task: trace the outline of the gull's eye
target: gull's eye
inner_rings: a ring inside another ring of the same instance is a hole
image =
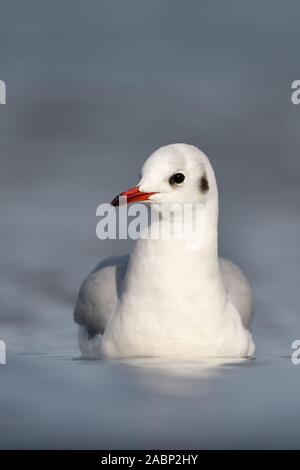
[[[179,184],[183,183],[185,179],[185,175],[183,173],[177,172],[179,173],[174,173],[169,179],[169,184],[172,185]]]

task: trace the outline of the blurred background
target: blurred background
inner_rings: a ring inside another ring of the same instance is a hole
[[[300,370],[289,359],[292,341],[300,338],[299,248],[299,140],[300,106],[291,105],[291,82],[299,78],[299,2],[291,0],[218,1],[140,0],[38,0],[0,0],[0,79],[7,83],[7,105],[0,105],[0,202],[1,206],[0,281],[0,338],[7,343],[7,366],[0,366],[0,448],[203,448],[300,447],[298,434]],[[99,241],[96,237],[96,207],[137,182],[141,166],[148,155],[158,147],[175,142],[186,142],[198,146],[209,156],[216,172],[220,193],[220,253],[236,262],[246,273],[255,292],[254,338],[257,346],[257,360],[244,364],[196,367],[118,362],[79,361],[72,311],[81,281],[102,257],[130,252],[132,244],[127,241]]]

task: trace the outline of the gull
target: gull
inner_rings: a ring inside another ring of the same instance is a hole
[[[78,335],[79,347],[84,358],[117,358],[146,357],[192,360],[203,358],[241,358],[254,356],[255,348],[250,329],[253,309],[253,302],[251,289],[242,271],[232,262],[218,256],[218,192],[215,174],[207,156],[195,146],[181,143],[164,146],[155,151],[145,162],[138,185],[122,193],[111,202],[113,206],[119,206],[120,196],[127,197],[127,203],[145,202],[160,212],[160,220],[164,220],[166,213],[164,207],[174,204],[180,207],[189,204],[192,209],[198,205],[202,207],[200,228],[194,228],[196,238],[201,233],[197,246],[191,246],[191,240],[184,237],[167,239],[146,237],[138,239],[130,256],[113,257],[100,262],[82,284],[74,313],[74,321],[79,324]]]

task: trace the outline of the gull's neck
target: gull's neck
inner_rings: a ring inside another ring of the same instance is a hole
[[[158,302],[176,297],[184,299],[200,299],[204,304],[214,302],[217,308],[224,304],[225,298],[224,288],[219,269],[218,252],[218,196],[208,199],[202,207],[200,229],[201,233],[199,237],[199,226],[192,225],[189,233],[193,232],[194,241],[189,238],[164,240],[142,239],[138,240],[131,255],[123,290],[123,300],[134,298],[138,291],[139,297],[147,299],[150,295],[157,296]]]

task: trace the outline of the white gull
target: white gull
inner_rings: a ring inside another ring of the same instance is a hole
[[[246,278],[235,264],[218,256],[218,191],[214,172],[206,155],[197,148],[186,144],[173,144],[158,149],[146,161],[143,167],[141,180],[137,186],[121,194],[128,196],[128,202],[143,201],[160,205],[177,203],[202,204],[201,241],[197,249],[190,249],[190,239],[138,239],[130,256],[110,258],[100,263],[82,284],[74,314],[75,322],[79,324],[79,345],[83,356],[93,358],[158,357],[188,359],[208,357],[250,357],[254,355],[255,348],[250,331],[252,312],[252,293]],[[111,203],[118,206],[118,197]]]

